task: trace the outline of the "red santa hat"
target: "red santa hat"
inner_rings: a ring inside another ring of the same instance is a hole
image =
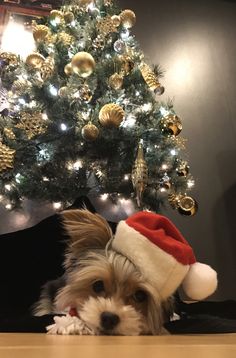
[[[192,249],[179,231],[170,220],[163,216],[150,212],[138,212],[130,217],[125,221],[119,222],[114,239],[112,242],[112,248],[116,251],[127,257],[140,271],[146,280],[153,284],[157,289],[160,295],[163,300],[172,295],[181,284],[188,297],[195,300],[201,300],[209,296],[216,290],[217,284],[217,274],[210,266],[197,262]]]

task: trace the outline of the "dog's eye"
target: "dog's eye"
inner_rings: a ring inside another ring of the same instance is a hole
[[[141,290],[137,290],[133,296],[133,298],[137,303],[141,303],[147,300],[147,293],[145,291]]]
[[[98,294],[105,291],[105,289],[104,284],[102,280],[97,280],[99,281],[94,282],[92,286],[94,292]]]

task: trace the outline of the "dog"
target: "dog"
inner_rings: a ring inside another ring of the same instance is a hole
[[[54,281],[47,282],[42,289],[39,301],[34,305],[33,312],[35,316],[65,312],[69,310],[76,310],[80,319],[98,335],[157,335],[166,332],[163,328],[164,322],[169,320],[173,313],[173,296],[163,300],[155,286],[145,279],[138,267],[125,256],[116,251],[112,247],[113,234],[107,221],[99,215],[85,209],[81,210],[69,210],[62,213],[65,230],[69,237],[64,263],[65,275]]]

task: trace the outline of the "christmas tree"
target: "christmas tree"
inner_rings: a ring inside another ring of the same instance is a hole
[[[152,65],[147,61],[131,31],[136,21],[135,13],[128,9],[121,11],[112,0],[75,0],[66,2],[60,10],[52,10],[49,17],[32,23],[33,36],[36,43],[36,51],[23,60],[13,53],[0,52],[1,90],[0,145],[0,188],[1,198],[8,210],[20,206],[23,198],[42,200],[60,203],[59,207],[65,207],[74,201],[76,197],[90,193],[110,198],[115,201],[121,198],[131,198],[140,209],[159,211],[161,205],[167,201],[182,214],[193,215],[197,208],[197,203],[188,193],[194,183],[188,163],[181,154],[185,148],[185,140],[179,136],[182,129],[181,119],[175,112],[171,101],[165,103],[159,99],[165,90],[160,82],[163,72],[159,65]]]

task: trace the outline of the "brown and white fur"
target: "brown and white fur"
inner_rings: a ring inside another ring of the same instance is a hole
[[[55,281],[47,283],[42,290],[41,296],[34,309],[34,314],[40,316],[46,314],[58,313],[72,307],[77,309],[79,316],[96,334],[117,335],[137,335],[150,334],[154,335],[162,333],[164,320],[172,313],[172,302],[171,298],[165,302],[161,301],[158,291],[148,282],[144,279],[135,265],[124,256],[112,250],[109,245],[112,239],[112,233],[109,225],[105,219],[86,210],[69,210],[62,213],[66,231],[70,238],[64,264],[66,273],[63,277]]]

